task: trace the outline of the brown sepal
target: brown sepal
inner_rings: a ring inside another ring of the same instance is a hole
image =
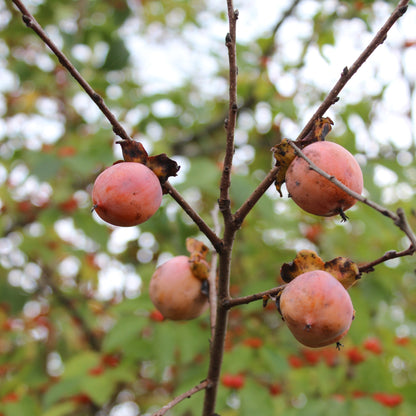
[[[180,166],[175,161],[171,159],[164,153],[154,156],[148,156],[148,154],[140,142],[131,140],[123,140],[115,142],[121,145],[123,154],[124,161],[129,162],[137,162],[145,165],[155,173],[162,185],[165,183],[170,176],[176,176]]]
[[[192,273],[196,277],[201,280],[207,280],[209,276],[210,266],[206,259],[209,249],[206,245],[199,241],[195,239],[191,238],[187,238],[186,243],[186,247],[190,254],[189,261]]]
[[[289,166],[296,156],[295,150],[291,147],[288,139],[283,139],[280,143],[272,147],[271,150],[273,153],[276,161],[275,165],[281,167],[276,175],[275,186],[281,197],[282,196],[281,187],[285,181],[285,176]],[[314,142],[319,141],[323,141],[332,128],[333,122],[328,116],[324,118],[320,118],[315,121],[313,129],[307,135],[304,139],[293,142],[301,149]]]
[[[288,283],[298,276],[306,272],[314,270],[322,270],[327,272],[334,276],[344,287],[346,289],[348,289],[360,279],[361,275],[357,264],[345,257],[337,257],[329,261],[325,262],[312,250],[300,250],[292,262],[288,263],[284,263],[281,267],[280,273],[282,280]]]
[[[271,150],[274,154],[274,157],[276,161],[276,166],[279,166],[279,170],[276,176],[275,183],[276,188],[282,198],[281,187],[285,181],[286,172],[289,166],[295,157],[296,156],[295,151],[292,146],[289,145],[289,140],[285,138],[277,145],[273,146]]]
[[[325,263],[325,270],[331,274],[339,280],[343,285],[347,289],[356,283],[361,277],[358,265],[351,260],[345,257],[337,257]]]
[[[281,277],[284,282],[288,283],[296,277],[306,272],[314,270],[324,270],[325,266],[324,262],[314,251],[310,250],[302,250],[297,253],[295,258],[292,262],[288,263],[284,263],[281,267],[280,272]]]

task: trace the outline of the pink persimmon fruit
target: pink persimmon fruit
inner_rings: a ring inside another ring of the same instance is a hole
[[[208,297],[202,292],[202,281],[192,273],[188,256],[177,256],[167,261],[157,268],[152,276],[149,286],[149,295],[151,300],[154,305],[166,319],[177,320],[191,320],[201,315],[208,308]]]
[[[348,331],[354,316],[354,311],[351,299],[347,291],[337,279],[327,272],[320,270],[315,270],[301,274],[287,284],[280,297],[279,307],[283,318],[295,338],[304,345],[312,348],[325,346],[339,341]]]
[[[316,215],[323,216],[333,216],[339,214],[345,219],[343,212],[350,208],[356,203],[356,199],[349,195],[344,191],[324,177],[311,169],[308,163],[302,158],[298,156],[292,162],[287,170],[285,179],[288,192],[295,203],[306,212]],[[336,143],[325,141],[319,141],[306,146],[303,150],[304,155],[320,169],[339,180],[345,186],[356,193],[361,194],[363,187],[363,177],[361,169],[358,163],[351,153],[341,146]]]
[[[120,162],[104,170],[96,179],[93,187],[92,196],[95,211],[103,220],[113,225],[126,227],[140,224],[146,221],[153,216],[160,206],[162,199],[162,189],[159,181],[155,173],[143,164],[132,162]]]

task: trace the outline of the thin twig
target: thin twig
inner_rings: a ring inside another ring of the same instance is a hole
[[[416,237],[409,225],[407,221],[403,210],[399,208],[396,213],[372,201],[358,193],[350,189],[336,178],[321,169],[309,159],[293,141],[289,141],[289,143],[295,151],[297,155],[306,161],[311,169],[313,170],[341,189],[349,195],[372,208],[387,217],[393,220],[394,224],[400,228],[407,236],[411,242],[412,246],[416,248]]]
[[[379,46],[385,41],[388,32],[398,19],[406,12],[409,0],[401,0],[396,7],[393,12],[368,45],[355,61],[350,67],[344,67],[339,80],[332,89],[301,132],[296,140],[304,139],[313,127],[315,121],[325,113],[332,105],[338,101],[338,95],[352,77],[375,50]]]
[[[252,193],[236,212],[235,211],[234,218],[235,227],[239,228],[244,220],[244,219],[262,196],[273,183],[276,179],[276,176],[280,168],[279,166],[274,166],[269,172],[259,185],[255,189]]]
[[[368,273],[373,271],[375,266],[385,262],[392,259],[406,256],[410,256],[414,254],[416,250],[415,246],[410,246],[408,249],[398,252],[394,250],[387,251],[384,255],[377,259],[371,262],[366,263],[359,266],[359,269],[360,273]]]
[[[209,384],[210,383],[206,380],[203,381],[186,392],[180,395],[175,398],[170,402],[154,413],[153,412],[152,416],[162,416],[166,414],[166,412],[167,412],[179,403],[184,400],[191,397],[194,394],[206,388]]]
[[[176,152],[180,152],[188,144],[194,142],[198,142],[207,137],[211,136],[220,128],[224,126],[224,118],[227,118],[228,111],[227,114],[216,119],[209,124],[204,126],[198,131],[196,133],[192,133],[188,136],[175,140],[172,149]],[[289,16],[292,15],[301,0],[294,0],[290,6],[283,13],[272,29],[268,38],[270,43],[265,48],[261,59],[266,59],[271,57],[275,50],[275,39],[278,31]],[[256,95],[256,89],[255,87],[256,81],[249,87],[249,94],[244,98],[244,102],[238,108],[240,114],[242,110],[252,109],[259,101]],[[267,66],[262,64],[259,68],[260,73],[256,79],[262,77],[267,70]]]
[[[217,252],[221,251],[222,247],[222,241],[217,235],[206,223],[199,215],[187,202],[173,186],[169,182],[165,182],[163,185],[164,190],[173,198],[184,211],[194,222],[198,227],[202,233],[206,236],[213,245]]]
[[[105,104],[103,98],[93,89],[64,54],[50,38],[26,7],[20,0],[12,0],[21,13],[22,14],[22,18],[27,27],[33,30],[50,49],[56,56],[60,62],[91,98],[112,125],[114,133],[125,140],[132,140],[128,134],[118,121],[114,115]]]
[[[401,0],[387,21],[377,33],[363,52],[349,68],[345,67],[339,80],[332,89],[323,102],[318,108],[313,116],[312,116],[298,136],[296,140],[300,140],[307,136],[309,132],[313,127],[316,120],[324,115],[325,111],[338,100],[338,95],[347,83],[379,45],[383,44],[388,32],[393,25],[406,11],[409,1]],[[278,167],[274,167],[248,198],[236,212],[235,217],[236,225],[240,225],[251,210],[257,201],[267,190],[274,181],[274,175],[279,171]]]
[[[230,308],[241,305],[264,299],[266,297],[273,297],[280,293],[284,288],[287,284],[284,284],[277,287],[265,291],[250,295],[247,296],[230,299],[225,303],[225,306],[230,309]]]
[[[238,10],[234,10],[233,4],[232,0],[227,1],[229,24],[229,31],[226,36],[225,43],[228,50],[229,64],[229,104],[228,117],[225,123],[226,131],[227,135],[226,140],[226,148],[220,186],[220,191],[219,206],[225,220],[231,221],[231,209],[229,196],[229,192],[231,184],[231,174],[234,151],[234,138],[238,106],[237,101],[237,77],[238,71],[236,53],[236,24],[238,17]]]

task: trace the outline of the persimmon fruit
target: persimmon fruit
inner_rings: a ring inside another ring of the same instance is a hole
[[[315,270],[301,274],[294,279],[284,288],[279,300],[279,306],[281,314],[289,329],[298,341],[304,345],[312,348],[325,346],[339,341],[348,331],[354,316],[354,311],[351,299],[347,291],[337,279],[327,272],[320,270]]]
[[[105,221],[113,225],[126,227],[140,224],[146,221],[153,216],[160,206],[162,199],[162,189],[159,180],[153,171],[141,163],[131,162],[121,162],[113,165],[102,172],[96,179],[93,187],[92,196],[93,204],[95,212]]]
[[[208,298],[202,289],[204,283],[192,273],[189,256],[177,256],[164,263],[156,269],[150,281],[149,288],[149,295],[151,300],[154,305],[166,319],[177,320],[191,320],[201,315],[208,308]]]
[[[339,214],[346,220],[344,212],[356,203],[356,199],[349,195],[327,179],[318,173],[312,170],[307,162],[302,158],[297,156],[290,165],[286,173],[285,179],[288,192],[295,203],[306,212],[320,216],[333,216]],[[304,155],[319,168],[337,179],[348,188],[356,193],[361,194],[363,187],[363,177],[361,169],[358,163],[351,153],[337,143],[325,141],[319,141],[306,146],[303,150]]]

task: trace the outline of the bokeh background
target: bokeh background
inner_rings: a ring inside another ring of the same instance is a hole
[[[0,410],[1,415],[35,416],[94,415],[127,416],[148,415],[205,378],[208,361],[210,328],[208,315],[187,323],[162,321],[146,293],[154,267],[173,256],[186,254],[186,237],[207,240],[169,196],[164,196],[162,207],[148,223],[129,228],[110,227],[91,212],[91,187],[98,173],[122,156],[108,121],[37,36],[27,28],[10,0],[0,0]],[[224,40],[228,29],[225,1],[184,0],[74,0],[68,1],[28,0],[24,3],[93,88],[97,91],[133,138],[142,142],[149,154],[166,153],[182,166],[177,177],[170,181],[211,226],[216,222],[211,213],[217,201],[225,139],[224,124],[228,106],[228,58]],[[380,264],[350,290],[357,316],[340,352],[333,347],[316,350],[303,348],[291,335],[271,303],[265,310],[258,301],[231,311],[217,411],[223,416],[246,415],[414,415],[416,411],[416,291],[415,258],[405,257]],[[395,1],[297,1],[239,0],[233,5],[240,10],[237,31],[239,109],[231,193],[233,210],[241,205],[274,164],[270,149],[284,137],[295,139],[346,67],[352,64],[396,6]],[[352,152],[364,170],[365,196],[393,210],[402,206],[414,230],[416,226],[415,110],[416,12],[412,1],[408,11],[395,25],[384,42],[341,92],[339,101],[326,113],[335,123],[328,138]],[[272,186],[246,219],[238,235],[232,263],[232,295],[248,295],[278,286],[281,263],[291,261],[300,249],[314,249],[325,260],[344,255],[359,263],[371,262],[389,250],[405,250],[410,244],[405,236],[389,219],[360,203],[349,211],[349,222],[316,217],[300,211],[283,190],[282,198]],[[202,392],[178,405],[170,415],[200,415]]]

